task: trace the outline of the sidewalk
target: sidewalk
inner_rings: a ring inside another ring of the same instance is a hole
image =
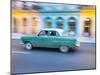
[[[24,34],[14,33],[13,33],[11,38],[14,39],[20,39],[23,35],[24,37]]]
[[[80,42],[85,43],[96,43],[95,39],[93,38],[80,38]]]
[[[80,42],[83,43],[96,43],[95,40],[96,39],[90,38],[80,38]],[[13,33],[11,38],[14,39],[19,39],[23,36],[26,36],[23,34],[14,33],[14,35]]]

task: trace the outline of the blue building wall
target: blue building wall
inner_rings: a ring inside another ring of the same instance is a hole
[[[69,30],[69,18],[73,17],[75,20],[75,29],[76,35],[77,37],[79,35],[78,31],[79,33],[78,29],[79,31],[79,26],[80,12],[80,6],[79,5],[65,4],[60,4],[46,3],[39,3],[39,4],[41,8],[39,11],[40,11],[41,15],[40,19],[41,17],[41,28],[40,26],[41,29],[46,28],[45,24],[46,26],[45,22],[45,18],[49,17],[51,22],[51,28],[57,28],[57,18],[59,18],[59,17],[63,19],[62,24],[63,22],[63,27],[64,31],[68,32]]]

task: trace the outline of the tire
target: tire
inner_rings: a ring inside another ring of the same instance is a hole
[[[31,43],[30,42],[26,42],[25,44],[25,48],[28,50],[32,50],[33,47]]]
[[[59,50],[61,51],[59,52],[66,53],[69,51],[69,47],[67,46],[60,46]]]

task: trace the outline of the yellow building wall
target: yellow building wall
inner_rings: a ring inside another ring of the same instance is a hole
[[[90,18],[92,22],[91,25],[90,29],[91,28],[90,30],[91,32],[91,37],[94,38],[95,38],[95,30],[96,32],[95,27],[96,26],[95,19],[96,15],[94,14],[96,14],[96,10],[94,8],[92,9],[84,9],[80,11],[80,17],[82,29],[81,28],[82,31],[81,36],[83,36],[84,28],[84,22],[86,18]]]
[[[15,17],[17,21],[16,21],[16,25],[17,25],[17,31],[18,31],[18,33],[25,33],[25,34],[35,33],[38,32],[38,29],[39,29],[39,24],[38,24],[39,23],[38,20],[40,16],[39,15],[41,14],[38,11],[35,11],[35,10],[12,10],[12,31],[14,27],[14,21],[13,20]],[[26,23],[24,27],[24,22],[23,22],[24,17],[26,19]],[[35,19],[33,20],[33,18],[36,18],[36,20]],[[37,21],[36,21],[37,20]]]

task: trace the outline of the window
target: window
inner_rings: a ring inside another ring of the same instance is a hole
[[[91,36],[91,31],[90,33],[91,25],[91,19],[90,18],[86,18],[84,22],[84,36],[88,37]]]
[[[16,4],[16,9],[23,9],[23,2],[21,1],[16,1],[16,2],[15,6]]]
[[[77,6],[75,5],[70,5],[69,8],[71,10],[76,10],[77,8]]]
[[[12,9],[16,9],[16,1],[12,1]]]
[[[38,5],[32,5],[32,9],[34,10],[38,10],[42,8]]]
[[[48,35],[48,31],[46,31],[42,30],[38,35],[39,36],[47,36]]]
[[[56,20],[57,29],[58,28],[59,28],[63,29],[63,18],[62,17],[58,17]]]
[[[26,26],[26,22],[27,20],[28,19],[24,18],[23,19],[24,26]]]
[[[89,28],[87,27],[85,27],[84,30],[84,32],[89,32]]]
[[[38,18],[34,17],[32,19],[32,33],[35,34],[36,34],[37,30],[37,19]]]
[[[52,36],[59,36],[58,32],[56,31],[49,31],[49,35]]]
[[[32,2],[27,2],[23,1],[23,9],[26,10],[32,10],[32,6],[33,6]]]
[[[57,6],[56,8],[59,10],[63,10],[64,7],[62,6]]]
[[[26,18],[23,18],[23,22],[24,32],[22,33],[26,33],[26,32],[27,20]]]
[[[49,30],[50,31],[44,30],[43,30],[37,35],[40,36],[59,36],[58,32]]]
[[[27,7],[27,3],[23,1],[23,9],[25,10],[29,9]]]
[[[13,26],[13,32],[16,33],[17,31],[17,19],[15,18],[13,18],[13,20],[14,26],[13,24],[14,28]]]
[[[76,24],[76,19],[74,17],[70,17],[69,20],[68,24],[69,26],[69,35],[75,35],[76,31],[75,32]]]
[[[45,28],[51,28],[51,23],[52,25],[51,20],[51,19],[52,18],[48,17],[46,18],[45,19]]]

